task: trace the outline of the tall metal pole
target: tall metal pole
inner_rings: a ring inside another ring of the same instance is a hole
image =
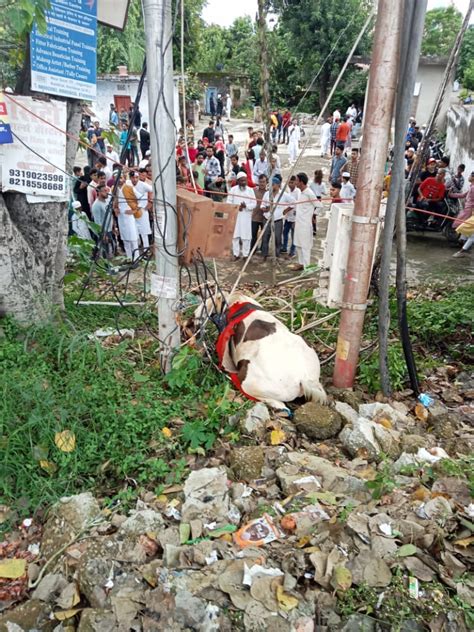
[[[384,226],[382,254],[380,268],[379,279],[379,363],[382,389],[385,395],[389,395],[391,391],[388,358],[388,342],[390,322],[389,295],[391,257],[396,216],[399,205],[400,196],[404,197],[403,193],[405,182],[405,141],[417,72],[425,19],[427,0],[405,0],[405,6],[400,56],[400,64],[395,121],[395,139],[393,151],[394,155],[391,172],[390,192],[387,203]]]
[[[154,226],[156,271],[155,284],[158,301],[158,314],[159,336],[161,343],[160,356],[162,369],[167,373],[171,368],[172,351],[178,348],[180,340],[180,332],[176,321],[175,306],[178,295],[177,220],[175,157],[174,93],[172,40],[172,23],[171,0],[142,0],[144,19],[147,65],[147,81],[150,121],[151,161],[152,165],[155,218]]]
[[[394,2],[390,0],[379,0],[369,81],[369,89],[364,130],[364,144],[359,173],[358,190],[355,203],[349,252],[333,380],[335,387],[348,388],[353,385],[357,367],[375,244],[385,165],[396,89],[400,38],[404,2]]]

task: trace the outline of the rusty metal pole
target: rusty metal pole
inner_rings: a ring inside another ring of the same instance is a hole
[[[355,203],[349,252],[333,380],[335,387],[349,388],[353,385],[357,368],[375,245],[385,166],[395,98],[398,72],[400,33],[404,8],[404,1],[379,0],[369,81],[369,87],[365,117],[363,151],[360,164],[358,187]]]

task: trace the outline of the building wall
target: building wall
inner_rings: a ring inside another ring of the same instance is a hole
[[[97,79],[97,98],[92,104],[91,108],[102,125],[107,125],[108,123],[110,104],[114,102],[114,96],[129,96],[134,103],[136,97],[139,80],[139,76],[135,75],[124,77],[117,75],[108,75]],[[145,80],[140,102],[140,110],[142,113],[142,121],[150,123],[148,100],[147,81]],[[179,114],[179,98],[177,84],[177,80],[175,77],[174,96],[174,116],[177,129],[181,126]]]
[[[415,117],[418,124],[422,125],[428,122],[434,104],[445,72],[446,64],[442,63],[437,64],[421,63],[418,69],[416,83],[421,84],[419,87],[419,97],[415,96],[413,100],[412,115]],[[439,127],[443,128],[446,115],[452,97],[454,93],[452,89],[451,82],[442,106],[438,120]],[[415,86],[415,91],[417,90],[417,86]]]
[[[454,170],[458,165],[462,163],[466,165],[465,178],[474,170],[474,106],[464,105],[457,105],[452,107],[448,110],[447,117],[447,125],[446,150],[451,159],[451,166]]]
[[[219,73],[198,73],[198,77],[203,86],[203,88],[200,100],[201,113],[209,113],[209,94],[212,89],[216,96],[219,92],[224,98],[228,92],[231,96],[233,104],[232,108],[239,108],[247,101],[251,94],[250,80],[247,75],[237,74],[229,74],[225,72]]]

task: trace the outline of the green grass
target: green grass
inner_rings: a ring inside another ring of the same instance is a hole
[[[417,366],[422,378],[430,374],[433,369],[446,363],[452,361],[467,365],[473,364],[474,358],[473,318],[474,310],[474,284],[455,287],[447,287],[429,288],[415,298],[409,300],[407,305],[409,325]],[[377,343],[378,309],[376,298],[368,308],[364,328],[362,346],[368,350],[361,352],[358,375],[358,383],[374,393],[380,390],[380,383],[378,351]],[[391,382],[394,390],[401,390],[408,385],[407,371],[397,327],[396,301],[392,295],[390,306],[391,314],[390,342],[388,352]],[[336,310],[317,305],[312,297],[313,289],[305,289],[297,294],[294,303],[294,316],[293,325],[295,329],[313,320],[331,314]],[[339,322],[338,315],[314,329],[309,330],[303,334],[304,338],[315,347],[322,359],[330,354],[330,350],[336,347]],[[331,361],[322,368],[324,374],[331,376],[333,365]],[[273,308],[277,309],[281,306],[276,301]],[[287,325],[291,324],[288,316]]]
[[[66,316],[44,327],[21,329],[7,319],[1,323],[4,334],[0,339],[0,370],[2,374],[0,412],[0,502],[19,508],[24,515],[64,495],[90,489],[104,497],[131,500],[143,489],[158,491],[162,485],[181,480],[186,470],[186,457],[192,452],[205,453],[220,439],[235,441],[239,435],[227,420],[236,409],[228,380],[189,348],[183,349],[175,359],[173,372],[164,380],[158,361],[158,342],[149,334],[156,324],[156,315],[139,307],[128,311],[100,306],[75,307],[73,289],[66,294]],[[435,299],[429,294],[409,302],[409,318],[420,370],[427,370],[452,358],[467,365],[472,348],[473,287],[440,290]],[[135,340],[125,340],[108,348],[86,336],[98,328],[115,327],[117,323],[123,328],[133,327],[137,334]],[[310,291],[305,291],[296,299],[294,327],[314,319],[314,309],[321,316],[331,311],[314,305]],[[359,381],[373,391],[379,389],[377,351],[362,355]],[[336,318],[303,335],[311,344],[335,345],[338,322]],[[402,388],[407,377],[399,344],[390,347],[392,378],[395,388]],[[62,452],[55,444],[55,434],[67,429],[74,433],[77,447],[70,453]],[[371,307],[364,332],[365,344],[376,337],[376,306]],[[161,431],[165,426],[171,428],[171,437],[165,437]]]
[[[90,489],[104,497],[122,496],[129,501],[142,489],[159,491],[161,485],[180,481],[187,467],[185,458],[189,451],[211,447],[220,436],[235,430],[227,426],[227,418],[237,407],[227,396],[229,390],[228,381],[211,367],[203,364],[201,357],[187,349],[176,357],[177,368],[165,380],[159,367],[156,342],[148,337],[122,341],[116,346],[105,348],[100,342],[87,340],[87,332],[114,324],[113,312],[103,314],[105,308],[69,308],[70,321],[24,331],[7,319],[2,322],[4,337],[0,339],[0,370],[2,374],[0,413],[0,482],[1,502],[18,509],[23,515],[64,495]],[[70,453],[62,452],[55,444],[55,434],[66,429],[72,431],[76,438],[76,448]],[[161,431],[166,426],[172,430],[172,437],[165,437]]]
[[[407,307],[409,328],[418,370],[422,379],[430,374],[434,368],[453,361],[468,366],[474,361],[473,315],[474,311],[474,284],[430,290],[408,301]],[[392,387],[397,391],[408,385],[407,372],[397,327],[396,302],[391,299],[391,326],[390,335],[392,339],[388,353]],[[376,349],[368,355],[363,355],[359,367],[358,381],[372,392],[380,391],[380,384],[378,360],[378,353]],[[375,301],[368,311],[364,332],[365,340],[377,340],[377,305]]]
[[[393,575],[390,586],[383,589],[383,598],[381,598],[382,590],[369,587],[363,584],[349,588],[346,592],[339,592],[336,610],[341,616],[345,617],[355,614],[361,614],[369,617],[380,625],[381,629],[396,632],[407,629],[406,625],[408,621],[426,625],[440,615],[449,613],[452,618],[464,620],[468,629],[472,629],[474,622],[474,609],[467,603],[456,596],[452,596],[445,586],[436,582],[420,582],[420,588],[425,594],[417,600],[410,596],[403,570],[398,567]]]

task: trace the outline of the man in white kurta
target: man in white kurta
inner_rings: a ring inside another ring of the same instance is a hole
[[[142,212],[140,217],[136,218],[136,222],[139,236],[141,237],[144,249],[149,247],[149,236],[151,233],[151,228],[149,214],[149,208],[151,211],[152,205],[152,198],[153,188],[147,181],[147,175],[144,167],[137,172],[136,171],[131,174],[131,181],[134,187],[138,205]]]
[[[301,137],[300,129],[295,119],[293,121],[288,131],[289,143],[288,141],[289,160],[290,164],[294,164],[297,159],[299,151],[299,144]]]
[[[132,262],[135,258],[138,251],[138,232],[135,217],[138,207],[131,182],[125,182],[125,178],[121,175],[117,192],[114,202],[114,211],[117,217],[120,234],[123,242],[126,254],[128,260]]]
[[[245,258],[249,256],[252,234],[252,213],[257,203],[253,189],[247,186],[247,175],[244,171],[237,174],[237,185],[232,188],[227,202],[239,206],[233,237],[233,253],[235,260],[239,259],[241,255]]]
[[[230,121],[232,104],[232,100],[229,93],[228,95],[227,93],[226,102],[226,107],[225,105],[227,121]]]
[[[320,142],[321,148],[321,157],[329,155],[330,151],[330,131],[332,120],[330,116],[323,124],[321,127],[321,138]]]
[[[294,239],[298,260],[298,269],[302,270],[310,265],[311,251],[313,243],[313,225],[312,220],[316,210],[320,205],[312,190],[308,186],[308,175],[300,172],[297,176],[296,185],[300,192],[300,198],[296,210],[296,217]]]

